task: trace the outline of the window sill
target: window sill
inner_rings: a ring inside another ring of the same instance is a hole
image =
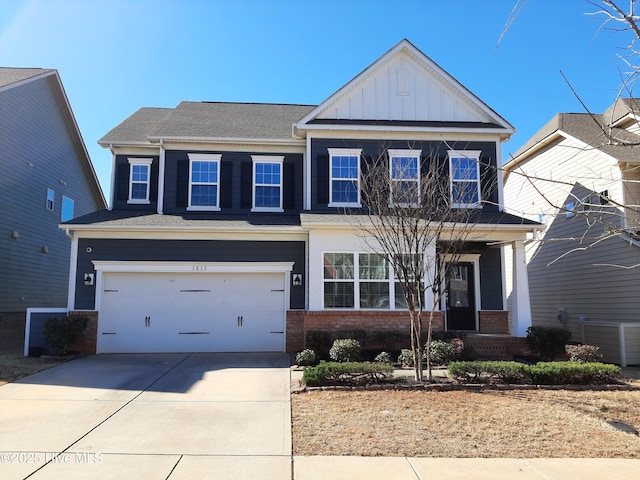
[[[187,211],[220,211],[219,207],[199,206],[189,206],[191,207],[187,207]]]
[[[147,200],[143,200],[129,199],[127,202],[127,204],[140,205],[149,205],[151,201]]]
[[[259,207],[255,207],[251,209],[251,212],[259,212],[278,213],[283,213],[285,209],[279,208],[273,208]]]
[[[347,207],[356,208],[360,208],[363,206],[359,203],[330,203],[329,202],[328,207]]]

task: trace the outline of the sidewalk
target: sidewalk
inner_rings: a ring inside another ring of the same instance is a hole
[[[294,457],[293,466],[293,480],[339,480],[343,479],[392,480],[600,480],[632,478],[640,472],[640,459],[591,459],[587,458],[569,459],[550,459],[544,458],[532,459],[438,458],[374,457]]]

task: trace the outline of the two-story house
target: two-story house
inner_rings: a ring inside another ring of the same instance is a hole
[[[510,253],[523,260],[523,241],[536,224],[503,211],[501,176],[496,173],[502,162],[502,144],[515,132],[512,126],[407,40],[402,41],[319,105],[183,102],[174,108],[141,108],[98,141],[113,154],[111,207],[63,224],[73,238],[69,309],[97,312],[97,352],[250,351],[297,351],[304,347],[305,334],[313,330],[409,330],[408,315],[397,295],[393,270],[366,248],[344,211],[361,207],[359,176],[383,145],[386,155],[422,165],[429,161],[450,162],[461,158],[470,159],[475,178],[442,178],[446,182],[469,181],[467,208],[476,209],[474,240],[460,261],[459,275],[468,281],[458,286],[466,315],[454,321],[446,315],[447,305],[439,305],[438,329],[523,335],[530,321],[524,261],[515,261],[515,275],[520,281],[510,327],[507,323],[503,245],[511,245]],[[366,275],[375,266],[380,274]]]
[[[3,172],[0,178],[0,225],[2,232],[0,247],[0,349],[20,350],[23,344],[27,308],[51,307],[66,308],[71,240],[57,227],[60,223],[105,207],[106,203],[58,73],[55,69],[1,67],[0,72],[0,162]]]
[[[525,245],[531,294],[532,323],[536,325],[568,328],[571,332],[573,341],[599,345],[606,361],[623,364],[640,362],[640,299],[637,295],[640,252],[638,240],[640,193],[639,159],[637,146],[640,142],[637,99],[620,99],[601,114],[579,113],[558,113],[518,150],[505,166],[505,200],[511,213],[540,221],[542,227]]]

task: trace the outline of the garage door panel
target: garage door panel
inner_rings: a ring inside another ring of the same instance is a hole
[[[108,272],[103,274],[102,302],[99,319],[99,352],[197,352],[220,351],[284,351],[285,299],[285,275],[281,273],[232,273],[228,274],[184,273],[118,273]]]

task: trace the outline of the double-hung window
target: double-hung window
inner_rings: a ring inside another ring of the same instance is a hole
[[[47,188],[47,192],[46,205],[47,210],[53,211],[54,210],[55,202],[55,192],[53,189]]]
[[[252,211],[282,212],[283,196],[283,156],[257,156],[252,156],[253,162],[253,204]]]
[[[361,149],[332,149],[328,149],[329,155],[330,183],[329,181],[330,199],[329,206],[345,206],[360,207],[360,165]]]
[[[128,203],[133,204],[149,204],[150,174],[152,159],[150,158],[129,158],[128,160],[130,168],[129,185],[129,194]]]
[[[67,221],[73,219],[74,215],[74,200],[69,197],[63,195],[62,200],[61,217],[61,221]]]
[[[457,208],[479,207],[481,198],[480,175],[480,169],[479,162],[481,151],[452,151],[448,151],[450,168],[451,192],[451,203],[452,207]]]
[[[389,157],[391,206],[414,207],[420,205],[420,160],[421,150],[388,150]]]
[[[325,253],[323,258],[324,264],[324,308],[354,308],[355,305],[354,300],[355,282],[354,275],[354,253]]]
[[[221,154],[211,154],[189,153],[189,179],[188,210],[201,210],[216,211],[220,209],[219,205],[220,195],[219,181],[220,177],[220,164]]]

